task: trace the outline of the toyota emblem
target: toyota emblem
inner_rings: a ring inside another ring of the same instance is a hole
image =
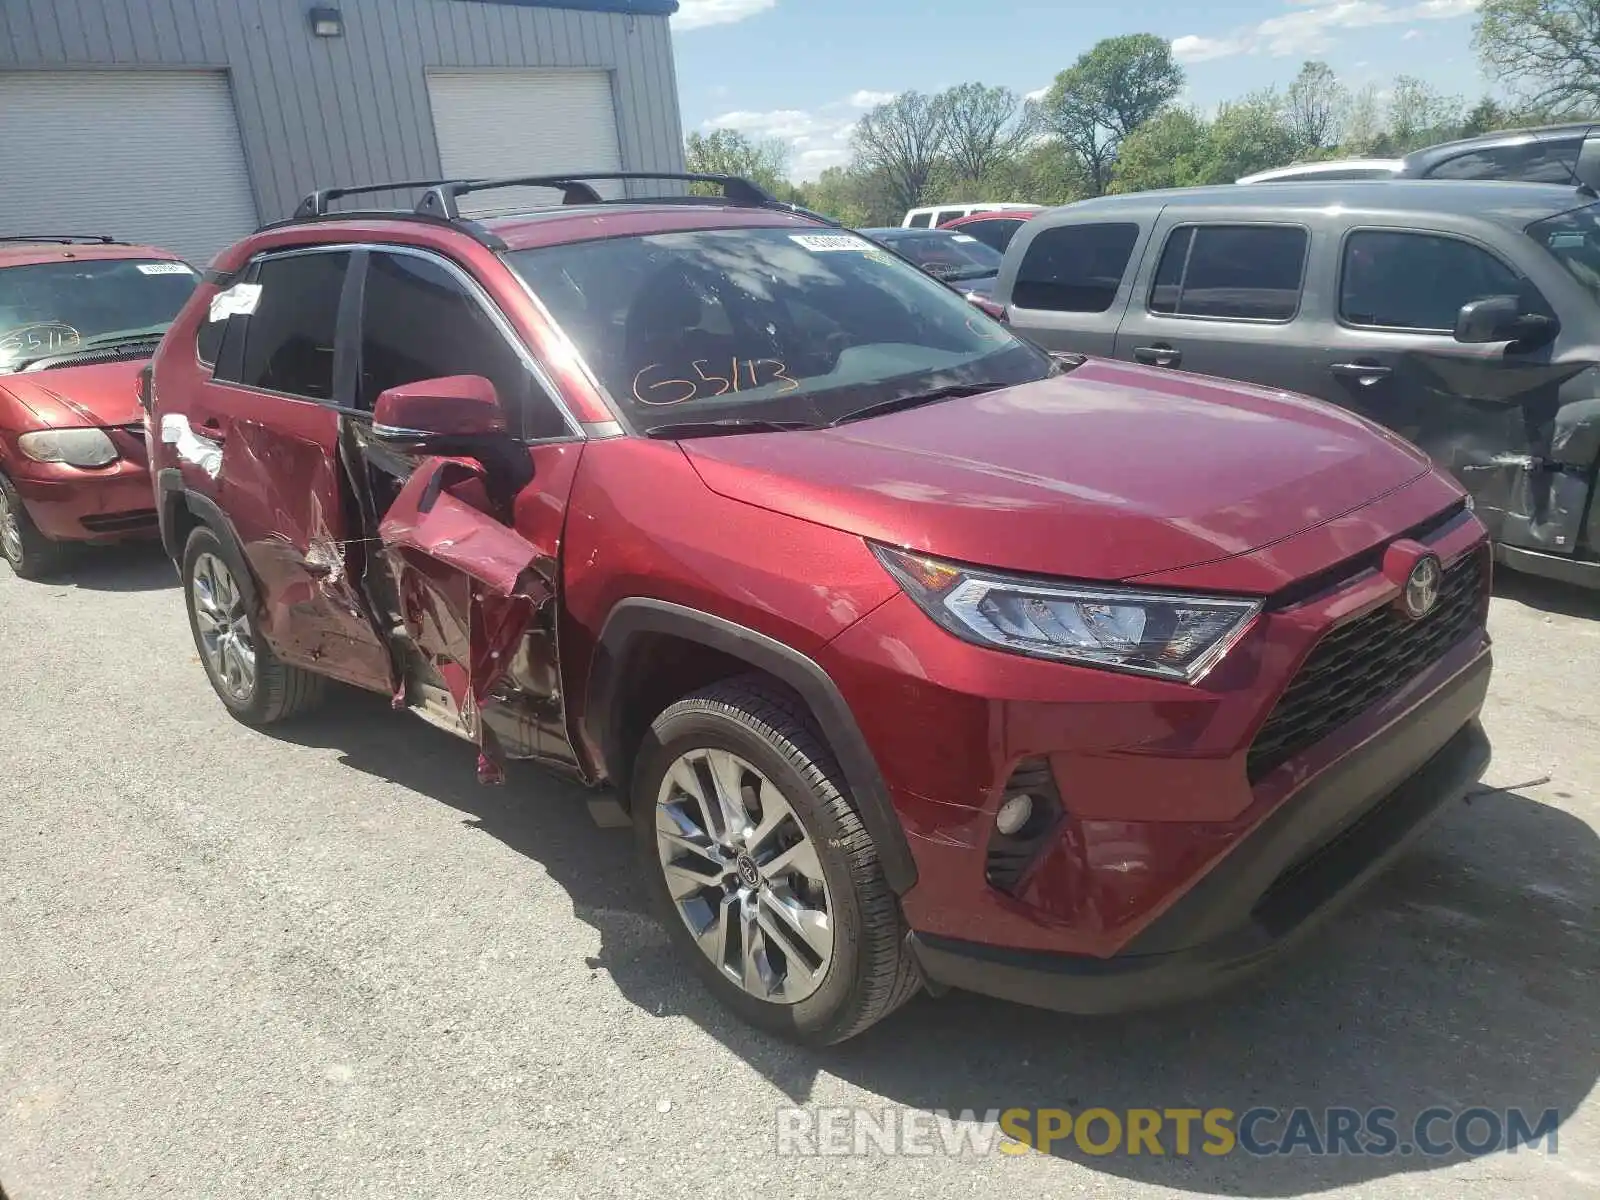
[[[1437,604],[1441,589],[1443,574],[1440,562],[1436,557],[1429,555],[1418,560],[1413,567],[1406,582],[1402,598],[1405,612],[1412,620],[1419,620],[1428,615]]]

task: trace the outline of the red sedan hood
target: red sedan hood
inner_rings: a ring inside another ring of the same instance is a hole
[[[1061,377],[966,399],[950,400],[829,430],[732,436],[685,441],[682,447],[709,488],[724,496],[899,545],[967,562],[1042,574],[1105,580],[1123,579],[1244,554],[1338,517],[1411,482],[1429,470],[1428,459],[1408,444],[1332,407],[1275,390],[1097,360]]]
[[[0,387],[33,412],[41,425],[52,428],[129,425],[140,421],[143,415],[137,396],[137,376],[146,359],[111,363],[59,368],[43,371],[0,375]]]

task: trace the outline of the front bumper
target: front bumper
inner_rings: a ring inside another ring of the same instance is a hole
[[[38,463],[19,456],[11,469],[13,481],[31,519],[45,537],[58,541],[109,541],[157,536],[158,526],[153,490],[142,434],[120,429],[107,430],[121,457],[104,468],[86,469],[58,463]]]
[[[1328,769],[1278,809],[1119,954],[1109,957],[1011,949],[924,933],[910,935],[912,946],[929,983],[1072,1013],[1095,1014],[1159,1006],[1227,986],[1286,948],[1383,870],[1445,805],[1462,797],[1489,764],[1490,746],[1477,718],[1490,678],[1490,656],[1486,648],[1475,661],[1375,740]]]

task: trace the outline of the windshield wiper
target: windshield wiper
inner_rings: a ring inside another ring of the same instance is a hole
[[[815,424],[803,421],[775,420],[756,418],[726,418],[655,425],[644,432],[647,437],[665,439],[704,437],[747,432],[786,432],[819,428]]]
[[[847,413],[829,423],[831,427],[949,399],[974,396],[997,390],[1003,385],[977,384],[957,384],[878,402]]]
[[[48,359],[67,358],[103,350],[141,344],[160,340],[169,326],[163,325],[154,329],[119,332],[83,339],[71,347],[54,349],[48,352],[17,360],[5,365],[5,371],[20,372],[37,363]]]

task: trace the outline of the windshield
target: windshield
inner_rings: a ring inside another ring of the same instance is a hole
[[[1594,205],[1557,216],[1528,226],[1527,233],[1550,253],[1573,278],[1584,287],[1596,302],[1600,304],[1600,205]]]
[[[969,234],[931,230],[924,233],[903,234],[891,233],[884,236],[883,241],[899,253],[941,280],[954,281],[997,275],[1003,260],[1002,254]]]
[[[575,344],[595,375],[641,433],[660,426],[720,420],[827,423],[869,406],[951,388],[1000,388],[1047,377],[1053,362],[951,291],[864,238],[849,233],[807,232],[791,227],[712,230],[618,238],[514,252],[506,256]]]
[[[153,340],[163,334],[199,282],[194,271],[183,262],[126,259],[122,260],[68,260],[0,269],[0,372],[19,370],[34,360],[138,339]]]

